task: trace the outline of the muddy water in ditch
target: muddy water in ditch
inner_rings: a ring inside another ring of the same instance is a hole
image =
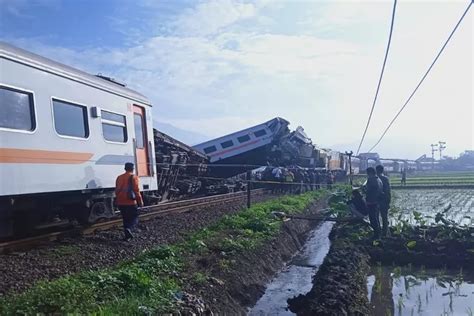
[[[312,278],[322,263],[330,248],[330,242],[328,237],[334,223],[326,222],[318,226],[312,233],[304,247],[278,275],[268,284],[265,292],[253,308],[247,314],[252,316],[259,315],[294,315],[291,311],[287,310],[287,300],[300,294],[305,294],[311,290],[312,286]]]
[[[396,316],[407,315],[474,315],[474,272],[456,271],[415,269],[395,267],[378,266],[372,268],[367,280],[369,301],[373,315],[392,315]]]

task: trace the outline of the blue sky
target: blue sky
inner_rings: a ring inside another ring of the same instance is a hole
[[[195,133],[197,142],[206,137],[215,137],[279,116],[289,119],[293,128],[301,124],[317,144],[342,150],[355,149],[362,134],[375,90],[388,34],[392,1],[282,1],[260,0],[252,1],[216,0],[188,1],[128,0],[1,0],[0,38],[10,43],[89,72],[106,74],[125,82],[150,98],[154,104],[155,120]],[[446,153],[455,155],[474,146],[472,77],[473,23],[471,11],[427,80],[378,149],[382,155],[414,158],[428,152],[430,143],[445,140],[448,145]],[[363,150],[368,149],[403,103],[437,52],[470,1],[399,1],[391,50],[379,99]]]

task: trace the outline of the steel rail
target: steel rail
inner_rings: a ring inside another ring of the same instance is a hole
[[[199,207],[202,208],[240,200],[247,199],[246,192],[242,192],[230,193],[198,198],[166,203],[140,208],[140,213],[139,217],[141,221],[147,221],[157,217],[169,214],[179,214]],[[87,227],[69,229],[69,230],[55,232],[4,242],[0,242],[0,254],[14,251],[27,249],[39,244],[54,241],[62,237],[83,236],[91,235],[96,232],[122,226],[122,218],[108,220],[103,222],[99,222]],[[255,189],[251,191],[253,196],[263,195],[268,191],[265,189]]]

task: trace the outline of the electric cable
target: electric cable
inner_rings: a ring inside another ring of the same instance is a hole
[[[385,55],[382,68],[379,79],[376,91],[371,110],[369,115],[367,123],[360,142],[357,150],[356,155],[358,155],[361,147],[364,140],[371,120],[376,103],[381,84],[385,68],[392,37],[394,23],[396,8],[397,0],[394,0],[390,30],[389,37],[385,53]]]
[[[405,108],[425,79],[430,72],[447,45],[456,31],[472,5],[473,0],[470,0],[469,4],[461,17],[457,23],[447,39],[430,66],[421,79],[414,90],[410,95],[404,104],[395,116],[391,121],[381,136],[375,144],[368,152],[370,153],[381,141],[384,137],[390,128],[401,113]]]

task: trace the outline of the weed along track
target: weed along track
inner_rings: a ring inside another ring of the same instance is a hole
[[[255,303],[264,290],[266,284],[271,278],[303,245],[310,231],[317,223],[313,221],[295,221],[283,222],[270,214],[275,211],[283,211],[289,214],[303,213],[315,214],[326,206],[326,191],[320,190],[296,196],[286,196],[269,201],[255,204],[250,208],[224,217],[207,226],[186,235],[167,245],[150,247],[122,263],[93,271],[84,271],[50,280],[40,281],[29,288],[16,294],[12,292],[0,299],[0,314],[5,315],[15,314],[60,313],[138,314],[189,313],[201,314],[208,310],[220,314],[242,314]],[[75,248],[67,250],[75,253]]]

